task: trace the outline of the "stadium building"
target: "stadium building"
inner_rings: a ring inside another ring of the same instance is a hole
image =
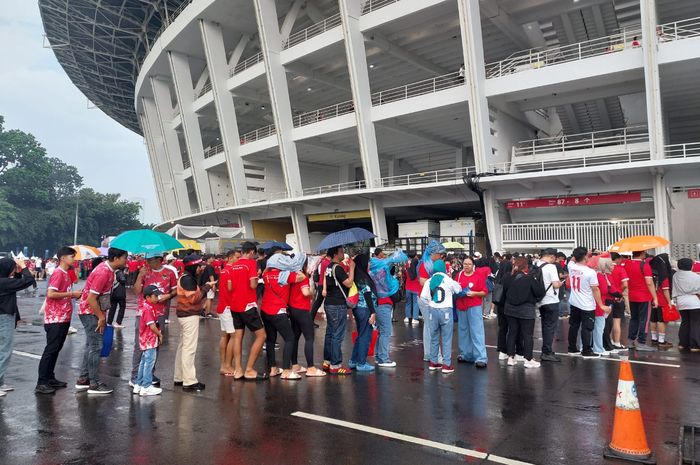
[[[673,239],[675,255],[691,253],[692,244],[700,242],[700,97],[700,2],[693,0],[39,0],[47,38],[64,70],[90,101],[121,124],[145,137],[163,225],[239,225],[261,237],[294,233],[301,248],[309,251],[314,232],[326,232],[350,225],[370,226],[383,243],[410,234],[446,236],[434,222],[481,216],[494,250],[520,250],[552,246],[568,250],[578,243],[604,249],[621,235],[654,233]]]

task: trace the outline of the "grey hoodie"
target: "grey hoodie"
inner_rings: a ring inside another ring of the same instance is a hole
[[[673,277],[672,296],[676,301],[677,310],[685,310],[696,309],[700,310],[700,299],[697,294],[700,294],[700,275],[690,271],[678,270]]]

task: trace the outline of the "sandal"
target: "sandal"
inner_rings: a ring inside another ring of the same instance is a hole
[[[283,370],[277,367],[272,367],[274,368],[271,368],[269,376],[271,377],[275,377],[281,375],[283,371]]]
[[[282,375],[280,378],[280,379],[289,380],[300,380],[301,378],[302,377],[298,374],[294,372],[290,372],[287,376]]]
[[[315,371],[308,371],[307,369],[306,376],[309,377],[323,377],[327,376],[327,373],[321,370],[317,369],[313,370]]]
[[[269,379],[269,375],[266,373],[259,373],[254,377],[248,377],[244,376],[242,379],[246,381],[261,381]]]
[[[305,367],[300,367],[300,369],[295,371],[295,373],[302,374],[307,372],[307,368]]]

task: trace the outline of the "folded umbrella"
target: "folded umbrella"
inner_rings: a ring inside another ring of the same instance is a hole
[[[609,249],[610,252],[615,252],[619,253],[624,252],[629,252],[644,251],[668,245],[671,241],[659,236],[633,236],[621,240],[614,243]]]
[[[316,249],[320,251],[331,248],[368,240],[376,237],[374,234],[362,228],[357,227],[344,230],[338,231],[329,235],[323,239]]]
[[[148,257],[172,250],[184,248],[182,243],[173,237],[166,234],[148,229],[127,231],[119,235],[111,241],[110,247],[117,248],[128,251],[133,254],[146,254],[148,259]]]

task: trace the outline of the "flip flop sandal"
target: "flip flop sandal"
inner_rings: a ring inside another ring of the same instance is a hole
[[[259,373],[254,377],[245,377],[245,375],[242,379],[246,381],[261,381],[269,379],[269,375],[266,373]]]
[[[283,371],[282,369],[278,368],[272,368],[269,375],[271,377],[276,377],[281,375]]]
[[[307,377],[323,377],[327,376],[327,373],[321,370],[318,370],[318,369],[313,372],[311,372],[307,371],[306,374]]]
[[[282,376],[279,378],[286,380],[300,380],[302,377],[296,373],[292,372],[287,376]]]
[[[302,367],[297,371],[295,371],[295,373],[302,374],[307,372],[307,368],[306,367]]]

